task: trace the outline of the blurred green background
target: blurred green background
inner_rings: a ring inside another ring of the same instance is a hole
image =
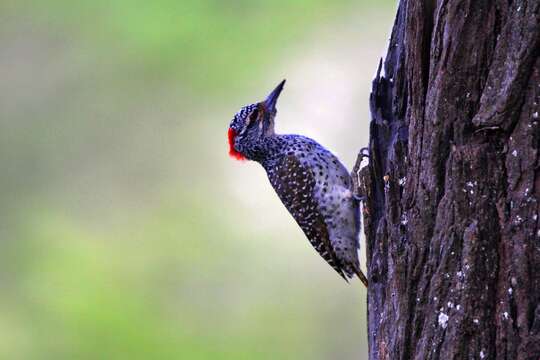
[[[365,291],[355,279],[349,286],[320,259],[272,191],[263,171],[257,164],[235,162],[227,157],[226,130],[230,119],[241,106],[261,100],[283,77],[289,79],[278,106],[277,131],[310,135],[337,153],[350,169],[360,146],[367,144],[369,88],[379,59],[386,47],[396,1],[250,0],[166,0],[24,1],[3,0],[0,4],[0,287],[0,359],[361,359],[366,357]]]

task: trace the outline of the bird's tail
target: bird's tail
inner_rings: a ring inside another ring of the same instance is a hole
[[[357,276],[360,280],[365,286],[367,289],[368,285],[368,281],[366,277],[363,273],[361,269],[356,269],[355,272]]]

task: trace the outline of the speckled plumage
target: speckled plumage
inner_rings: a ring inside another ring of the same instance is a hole
[[[269,96],[265,101],[242,108],[233,119],[230,126],[235,135],[230,141],[231,151],[238,152],[248,159],[259,162],[266,171],[270,182],[279,197],[319,254],[346,280],[356,274],[367,286],[367,281],[360,270],[358,258],[360,224],[359,203],[352,194],[352,182],[348,171],[332,153],[312,139],[299,135],[279,135],[274,133],[275,104],[283,86],[283,81]]]

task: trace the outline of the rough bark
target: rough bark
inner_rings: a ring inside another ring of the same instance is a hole
[[[372,117],[370,128],[369,165],[357,171],[360,189],[367,197],[364,208],[368,276],[370,281],[368,293],[368,333],[369,359],[540,359],[540,230],[538,217],[540,194],[539,125],[540,99],[540,0],[503,0],[425,1],[401,0],[399,6],[386,58],[379,67],[370,98]]]

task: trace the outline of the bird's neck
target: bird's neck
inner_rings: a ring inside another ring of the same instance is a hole
[[[281,149],[283,148],[282,143],[284,140],[282,135],[271,134],[273,135],[266,136],[250,141],[242,146],[242,153],[247,159],[259,162],[261,163],[280,155]]]

